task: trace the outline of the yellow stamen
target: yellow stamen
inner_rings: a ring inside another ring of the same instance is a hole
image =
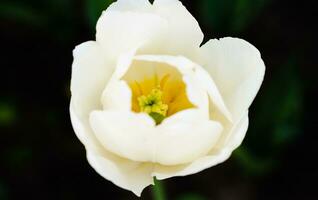
[[[138,96],[138,101],[141,113],[142,112],[144,112],[149,114],[152,113],[156,113],[161,115],[165,117],[167,115],[168,105],[163,103],[162,100],[162,92],[160,89],[156,88],[154,89],[152,89],[149,95],[143,95],[139,97]]]

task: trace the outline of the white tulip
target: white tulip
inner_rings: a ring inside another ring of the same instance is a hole
[[[160,180],[176,176],[183,176],[196,173],[225,161],[242,142],[248,127],[248,110],[262,83],[265,67],[258,50],[243,39],[231,38],[214,39],[201,46],[203,34],[197,22],[178,0],[155,0],[153,5],[146,0],[119,0],[104,11],[97,24],[96,41],[85,42],[75,48],[72,70],[70,115],[76,135],[85,146],[89,163],[100,175],[122,188],[130,190],[139,196],[144,188],[153,183],[153,176]]]

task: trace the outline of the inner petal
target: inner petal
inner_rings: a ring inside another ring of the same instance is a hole
[[[196,107],[187,99],[186,86],[182,79],[182,76],[178,70],[168,64],[162,63],[155,63],[147,61],[140,61],[138,60],[133,62],[131,67],[123,78],[128,84],[132,92],[132,103],[131,110],[135,112],[145,112],[154,118],[159,116],[163,119],[183,110]]]

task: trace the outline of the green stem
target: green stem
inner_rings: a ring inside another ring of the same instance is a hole
[[[164,183],[160,181],[155,178],[154,177],[154,181],[155,185],[152,188],[152,192],[154,200],[166,200],[166,196],[163,184]]]

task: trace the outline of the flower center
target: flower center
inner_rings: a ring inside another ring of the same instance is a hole
[[[170,116],[179,111],[190,108],[193,108],[194,106],[188,99],[186,93],[186,89],[185,85],[181,79],[171,78],[171,74],[167,74],[162,76],[155,75],[150,78],[146,78],[140,81],[134,81],[128,82],[132,92],[132,110],[135,112],[143,112],[149,114],[156,122],[156,124],[160,124],[165,118]]]

